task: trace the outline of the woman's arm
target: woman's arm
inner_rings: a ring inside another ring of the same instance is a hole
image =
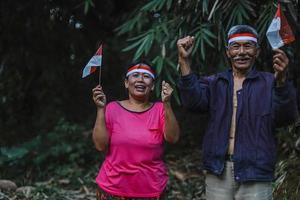
[[[97,115],[93,131],[93,141],[97,150],[101,151],[105,151],[108,145],[109,138],[108,133],[106,126],[105,119],[105,115],[104,108],[106,104],[106,98],[105,94],[104,94],[101,86],[99,85],[92,90],[93,94],[93,100],[95,104],[97,107]]]
[[[177,142],[179,138],[180,132],[179,126],[173,111],[171,105],[170,101],[173,90],[169,84],[164,81],[162,83],[162,93],[161,91],[162,101],[164,106],[165,116],[165,124],[164,131],[165,129],[164,136],[165,140],[170,143],[175,143]]]

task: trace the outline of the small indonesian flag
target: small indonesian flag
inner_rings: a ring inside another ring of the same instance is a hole
[[[98,66],[100,67],[102,63],[102,45],[101,45],[95,54],[89,61],[85,67],[84,66],[82,77],[83,78],[91,74],[96,71],[96,70]]]
[[[294,41],[296,39],[295,38],[290,26],[289,25],[286,18],[282,12],[279,3],[278,6],[275,16],[270,25],[267,31],[266,35],[270,44],[272,47],[272,49],[276,49],[281,47]]]

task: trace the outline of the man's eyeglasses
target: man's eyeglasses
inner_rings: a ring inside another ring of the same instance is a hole
[[[244,51],[251,51],[257,48],[257,44],[255,43],[249,42],[241,44],[241,43],[234,42],[230,44],[229,43],[228,49],[235,52],[238,51],[239,51],[243,48]]]

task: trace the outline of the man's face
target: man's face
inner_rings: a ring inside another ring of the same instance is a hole
[[[253,65],[259,53],[259,50],[255,42],[244,40],[242,41],[237,41],[230,43],[226,51],[227,56],[230,60],[233,70],[240,71],[246,71],[250,69]]]

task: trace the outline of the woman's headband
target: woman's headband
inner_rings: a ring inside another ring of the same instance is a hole
[[[136,72],[142,73],[146,73],[150,75],[154,80],[155,78],[154,71],[148,66],[144,64],[138,64],[129,68],[126,74],[126,78],[127,77],[132,74]]]

